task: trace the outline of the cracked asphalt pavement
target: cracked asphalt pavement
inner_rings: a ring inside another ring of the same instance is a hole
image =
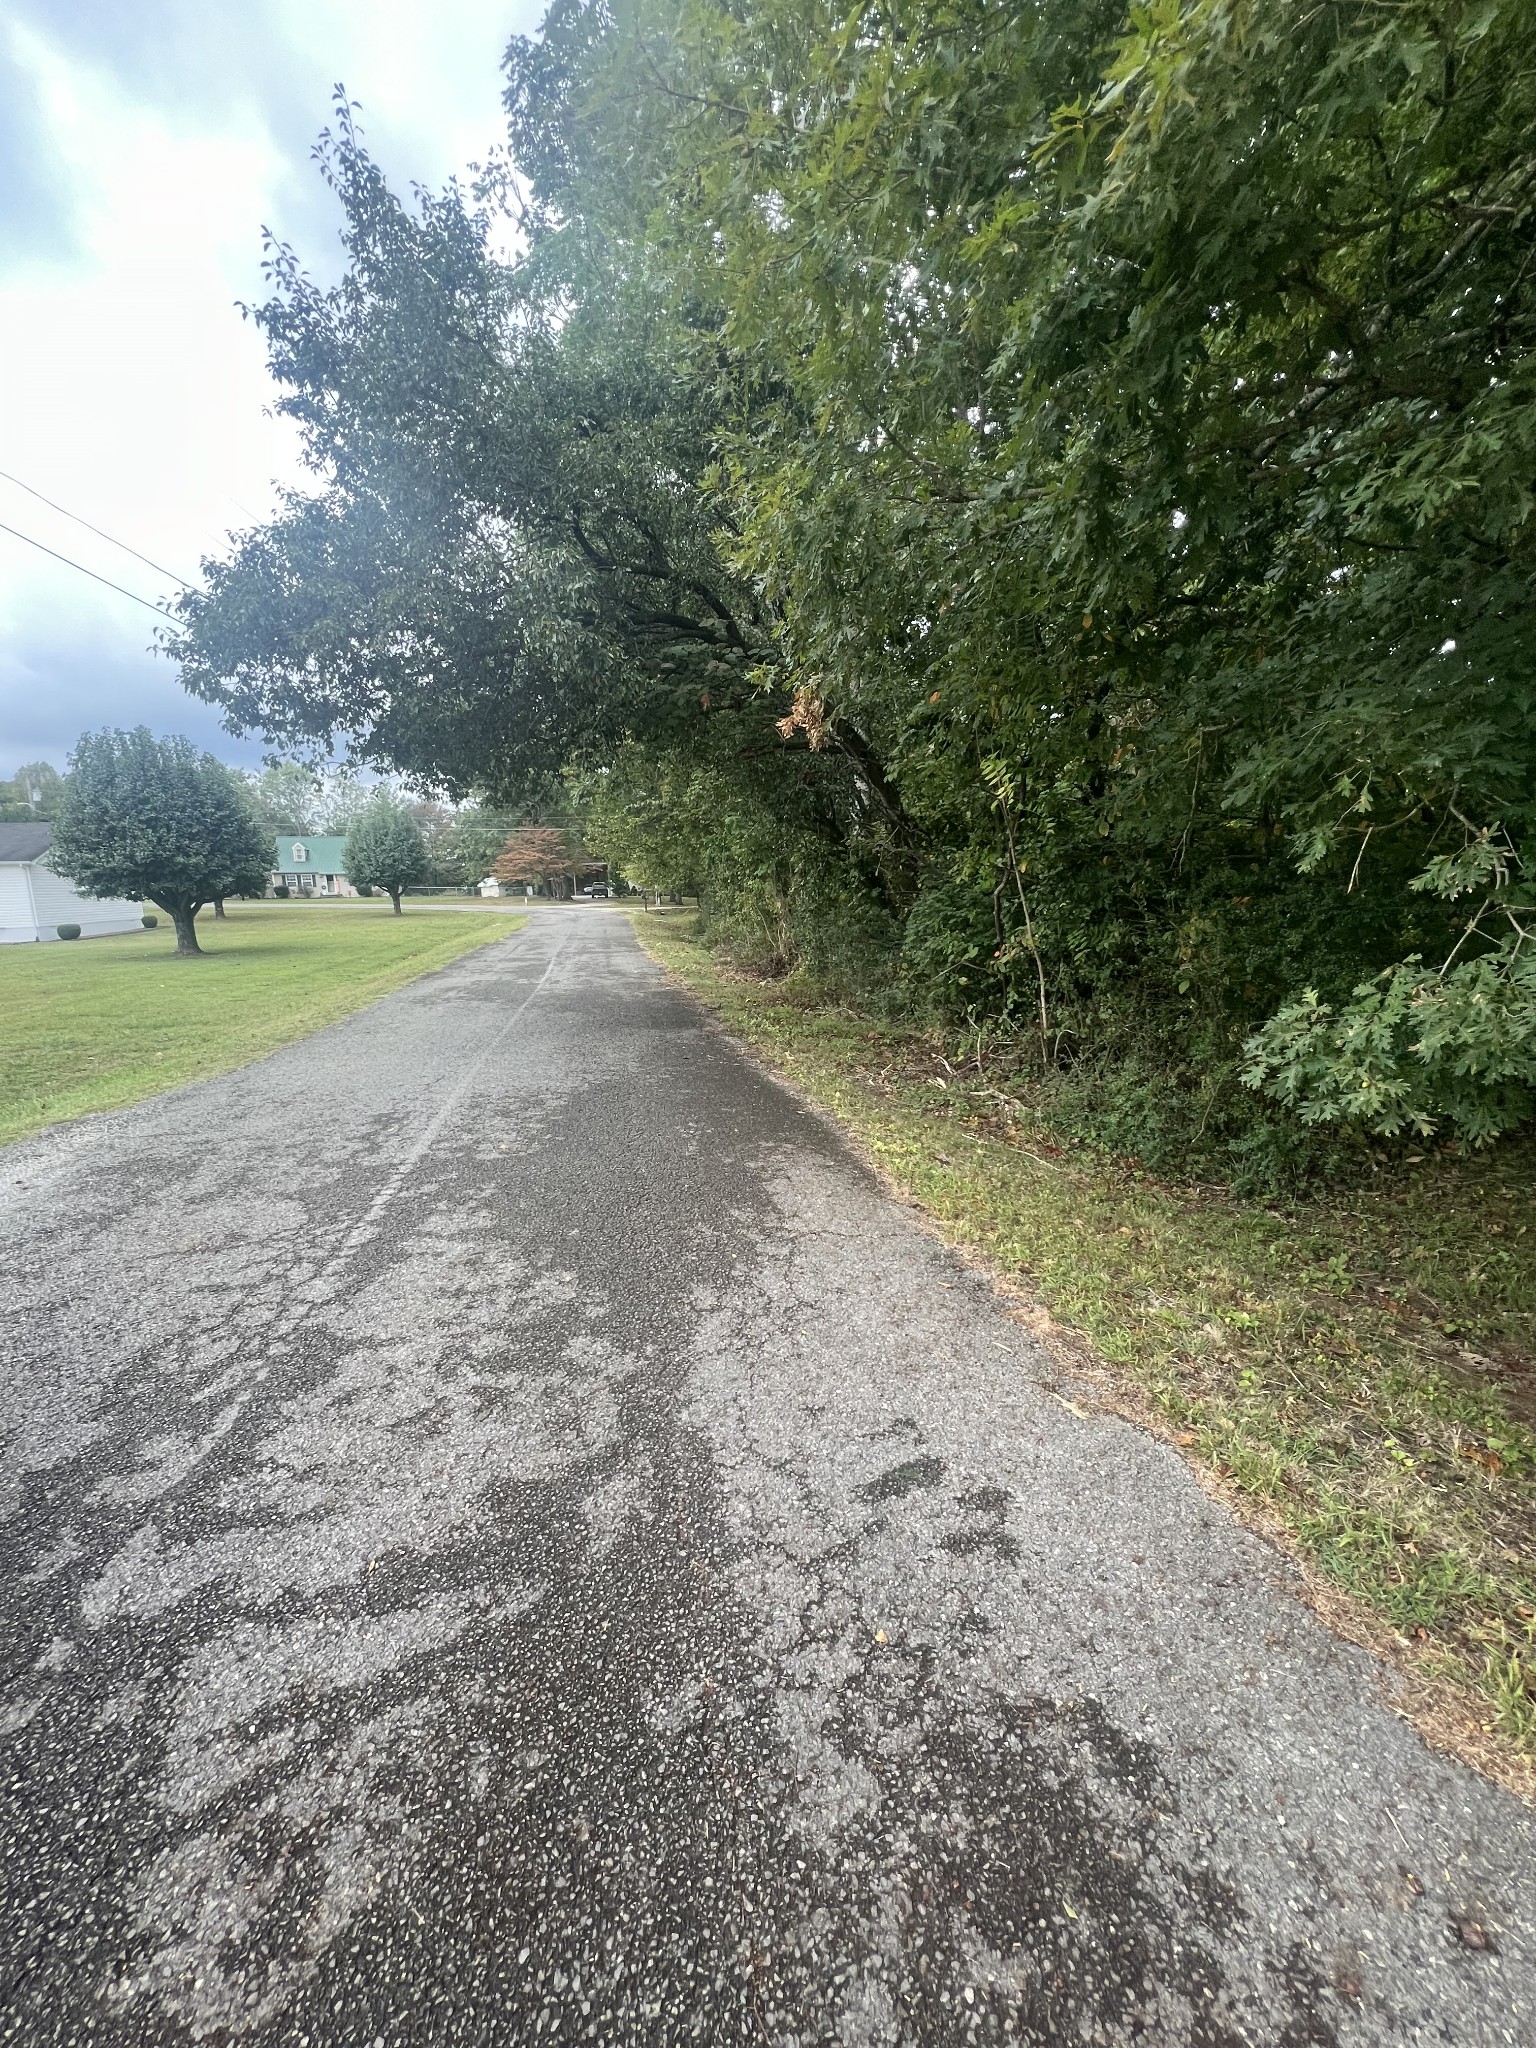
[[[1302,1606],[1288,1565],[1205,1496],[1169,1447],[1053,1394],[1054,1368],[996,1296],[880,1187],[824,1122],[742,1056],[644,956],[622,914],[600,906],[538,913],[525,930],[246,1070],[31,1140],[0,1155],[5,1404],[0,2042],[35,2044],[611,2044],[1530,2043],[1536,2040],[1536,1826],[1520,1803],[1424,1745],[1383,1703],[1377,1672]]]

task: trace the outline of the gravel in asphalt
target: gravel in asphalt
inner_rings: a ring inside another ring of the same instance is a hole
[[[887,1195],[824,1122],[737,1052],[644,957],[621,913],[599,905],[537,913],[525,930],[244,1071],[48,1134],[0,1154],[4,1487],[0,2042],[35,2044],[799,2044],[1495,2044],[1536,2042],[1536,1825],[1516,1800],[1427,1748],[1385,1705],[1370,1658],[1333,1638],[1300,1602],[1290,1567],[1204,1495],[1169,1447],[1063,1399],[1054,1368],[991,1291]]]

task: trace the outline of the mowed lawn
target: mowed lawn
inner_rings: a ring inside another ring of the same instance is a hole
[[[451,910],[410,904],[398,919],[384,903],[366,902],[298,905],[231,905],[223,922],[206,912],[197,920],[203,958],[179,960],[168,918],[156,930],[91,940],[0,947],[0,1144],[92,1111],[123,1106],[182,1083],[225,1072],[315,1030],[527,922],[505,911]]]

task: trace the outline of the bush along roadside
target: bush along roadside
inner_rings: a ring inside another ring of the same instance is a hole
[[[693,917],[637,917],[643,943],[742,1040],[842,1122],[872,1162],[930,1215],[949,1242],[986,1260],[1033,1305],[1036,1330],[1098,1399],[1167,1436],[1195,1463],[1204,1483],[1292,1552],[1325,1618],[1396,1667],[1396,1703],[1426,1734],[1529,1797],[1536,1796],[1536,1206],[1531,1194],[1536,1147],[1409,1153],[1322,1192],[1261,1204],[1223,1190],[1161,1183],[1132,1166],[1056,1140],[967,1047],[819,1001],[793,983],[740,974],[700,940]]]

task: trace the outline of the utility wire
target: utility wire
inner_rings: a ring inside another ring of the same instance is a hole
[[[19,538],[55,559],[153,611],[159,616],[173,620],[175,616],[164,607],[143,598],[68,557],[61,554],[17,529],[0,521],[0,530]]]
[[[185,590],[193,587],[188,581],[82,517],[70,511],[11,473],[0,470],[0,477],[11,482],[51,508],[154,569],[159,573],[168,576]]]

